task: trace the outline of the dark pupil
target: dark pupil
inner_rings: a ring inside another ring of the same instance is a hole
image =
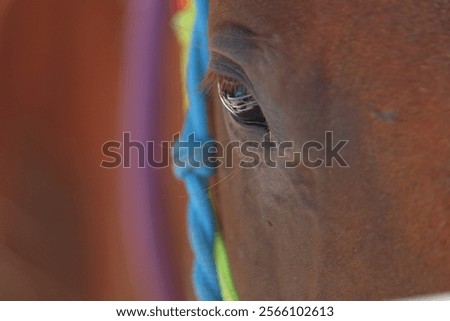
[[[241,110],[237,110],[235,116],[238,121],[251,125],[255,125],[263,127],[267,127],[266,120],[262,112],[260,107],[257,105],[252,106],[254,107],[249,108],[245,108]],[[230,97],[237,98],[249,96],[249,93],[246,87],[242,85],[237,85],[235,89],[230,93]],[[240,105],[244,105],[255,100],[255,98],[251,95],[250,97],[244,98],[239,102],[237,107],[238,109]]]

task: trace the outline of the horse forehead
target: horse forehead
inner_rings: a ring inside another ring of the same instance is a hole
[[[355,0],[343,2],[324,0],[326,1],[297,0],[289,1],[255,0],[251,1],[245,0],[210,0],[210,24],[213,31],[225,23],[229,23],[242,24],[260,35],[277,34],[289,38],[293,35],[297,37],[303,33],[308,32],[312,32],[317,33],[318,29],[323,29],[329,26],[335,26],[339,24],[339,20],[335,17],[343,17],[347,22],[364,19],[369,15],[382,11],[386,12],[390,14],[388,10],[383,9],[382,5],[378,2],[372,5],[369,3],[362,6],[357,4],[361,1]]]
[[[210,0],[210,36],[214,36],[226,24],[240,25],[254,32],[263,43],[265,60],[271,68],[277,65],[277,75],[286,72],[285,78],[291,78],[290,71],[304,69],[305,65],[322,64],[319,69],[327,77],[331,77],[342,83],[346,83],[352,79],[365,79],[372,84],[357,92],[372,91],[376,89],[373,84],[380,83],[380,92],[387,89],[382,83],[393,84],[403,88],[413,82],[417,88],[423,88],[422,96],[429,98],[430,94],[443,96],[440,101],[449,96],[436,92],[432,93],[427,84],[440,83],[448,83],[448,53],[450,49],[450,32],[448,28],[448,18],[450,14],[450,2],[442,2],[431,5],[427,2],[415,1],[408,3],[394,3],[387,1],[368,2],[355,0],[345,1],[305,1],[239,0]],[[253,62],[247,68],[253,69],[257,63]],[[396,92],[400,90],[391,86]],[[411,95],[405,91],[404,96]]]
[[[321,1],[303,0],[282,1],[262,0],[210,0],[210,31],[214,32],[224,24],[231,23],[244,26],[262,36],[278,35],[288,48],[282,48],[286,50],[292,48],[298,49],[304,47],[306,42],[310,45],[315,43],[322,44],[333,39],[341,39],[339,46],[349,45],[351,41],[360,38],[373,39],[379,42],[393,35],[399,35],[399,37],[407,37],[412,40],[423,37],[424,32],[428,32],[428,38],[441,36],[437,41],[442,40],[442,36],[448,36],[448,17],[450,13],[450,2],[441,2],[431,5],[427,2],[421,1],[413,1],[409,3],[382,0],[375,2],[371,2],[356,0],[343,1],[325,0]]]
[[[306,17],[305,3],[309,1],[284,1],[281,6],[280,3],[275,1],[259,0],[250,1],[234,0],[210,0],[210,24],[214,31],[214,27],[219,27],[225,23],[245,24],[245,26],[260,34],[267,34],[275,31],[283,34],[291,32],[293,26],[299,26]]]

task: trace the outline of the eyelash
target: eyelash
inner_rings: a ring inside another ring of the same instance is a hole
[[[236,121],[249,126],[254,126],[268,128],[266,120],[256,99],[252,93],[239,81],[230,77],[224,76],[210,71],[205,79],[204,85],[207,86],[209,92],[214,88],[217,90],[221,103],[231,114]]]

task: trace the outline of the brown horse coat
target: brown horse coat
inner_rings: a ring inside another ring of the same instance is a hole
[[[237,168],[240,157],[236,157],[233,169],[220,168],[213,191],[238,291],[242,299],[391,299],[450,290],[450,209],[449,204],[450,166],[449,130],[450,110],[450,1],[320,1],[210,0],[209,43],[215,60],[210,67],[215,73],[234,78],[244,74],[245,84],[257,99],[275,141],[294,141],[297,147],[310,140],[323,141],[324,131],[332,131],[336,140],[350,140],[341,153],[350,167],[321,167],[313,169],[302,166],[293,169],[260,167],[252,169]],[[223,107],[213,91],[210,105],[213,131],[220,142],[254,140],[261,140],[264,129],[238,124]]]

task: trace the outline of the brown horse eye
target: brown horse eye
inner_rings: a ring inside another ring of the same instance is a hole
[[[232,115],[238,121],[245,124],[267,128],[267,123],[263,113],[254,95],[249,92],[245,86],[236,81],[226,80],[217,83],[219,97],[223,105]]]

